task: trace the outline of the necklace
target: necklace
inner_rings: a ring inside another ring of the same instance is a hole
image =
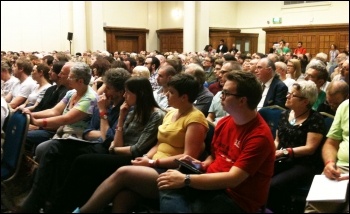
[[[290,124],[294,126],[297,120],[297,118],[301,117],[302,116],[308,112],[309,110],[308,108],[307,110],[298,116],[293,118],[290,122]]]

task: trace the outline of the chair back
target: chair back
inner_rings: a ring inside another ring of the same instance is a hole
[[[208,123],[209,129],[206,135],[206,137],[204,141],[205,145],[205,149],[201,156],[200,155],[200,160],[205,160],[207,156],[209,156],[211,153],[211,144],[214,133],[215,128],[215,124],[209,121],[207,121]]]
[[[12,116],[14,112],[10,105],[8,104],[10,103],[7,103],[8,109],[9,110],[8,115],[5,119],[4,122],[3,126],[3,130],[5,131],[9,120],[11,116]]]
[[[334,116],[325,112],[320,112],[320,114],[324,116],[324,120],[326,129],[326,134],[325,132],[326,136],[333,122],[334,118]]]
[[[19,170],[19,166],[24,153],[24,146],[29,126],[30,118],[29,114],[24,114],[18,111],[13,113],[13,114],[9,119],[5,132],[5,139],[3,147],[3,157],[1,163],[1,180],[6,181],[11,180],[17,174]]]
[[[278,125],[281,115],[281,114],[285,109],[279,106],[269,106],[261,108],[258,112],[264,119],[265,121],[268,125],[269,126],[274,139],[275,139]]]

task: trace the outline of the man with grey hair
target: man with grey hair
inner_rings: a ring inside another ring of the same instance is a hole
[[[327,81],[329,75],[328,74],[327,69],[324,63],[320,60],[315,59],[317,60],[311,60],[311,61],[307,66],[305,74],[305,80],[309,80],[313,81],[316,85],[319,91],[318,98],[317,100],[312,107],[312,109],[316,111],[317,110],[319,105],[324,102],[326,98],[326,94],[325,91],[321,90],[321,88]]]
[[[258,79],[262,84],[263,91],[262,98],[257,106],[257,110],[259,110],[263,107],[267,106],[276,105],[285,108],[286,96],[288,91],[288,87],[280,80],[278,76],[275,72],[276,68],[274,63],[271,59],[267,58],[263,58],[258,61],[256,68],[255,73]]]
[[[340,104],[345,100],[349,98],[349,86],[345,81],[341,80],[335,80],[337,81],[332,81],[329,85],[326,92],[326,102],[320,104],[317,110],[319,112],[324,112],[328,113],[332,115],[335,115],[337,109]]]
[[[185,73],[187,73],[195,77],[199,84],[200,90],[196,99],[193,104],[197,108],[207,117],[209,108],[211,104],[214,95],[207,89],[209,88],[204,87],[205,79],[205,73],[203,69],[200,65],[194,63],[190,63],[186,68]]]

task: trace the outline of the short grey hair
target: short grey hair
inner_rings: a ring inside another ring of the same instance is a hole
[[[75,78],[79,79],[83,79],[85,85],[89,85],[89,84],[91,80],[91,70],[90,66],[83,62],[75,62],[72,66],[70,70],[70,71],[74,76]]]
[[[305,81],[303,81],[296,83],[293,84],[293,87],[301,93],[301,96],[306,98],[309,102],[309,103],[308,107],[311,108],[316,101],[318,97],[318,89],[316,85],[313,81],[309,80]]]
[[[279,61],[277,62],[275,62],[275,67],[277,68],[278,67],[285,71],[287,71],[287,67],[286,63]]]

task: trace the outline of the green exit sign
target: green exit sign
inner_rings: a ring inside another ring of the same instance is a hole
[[[282,22],[282,18],[280,17],[278,18],[273,18],[272,22],[274,23],[272,24],[281,24]]]

